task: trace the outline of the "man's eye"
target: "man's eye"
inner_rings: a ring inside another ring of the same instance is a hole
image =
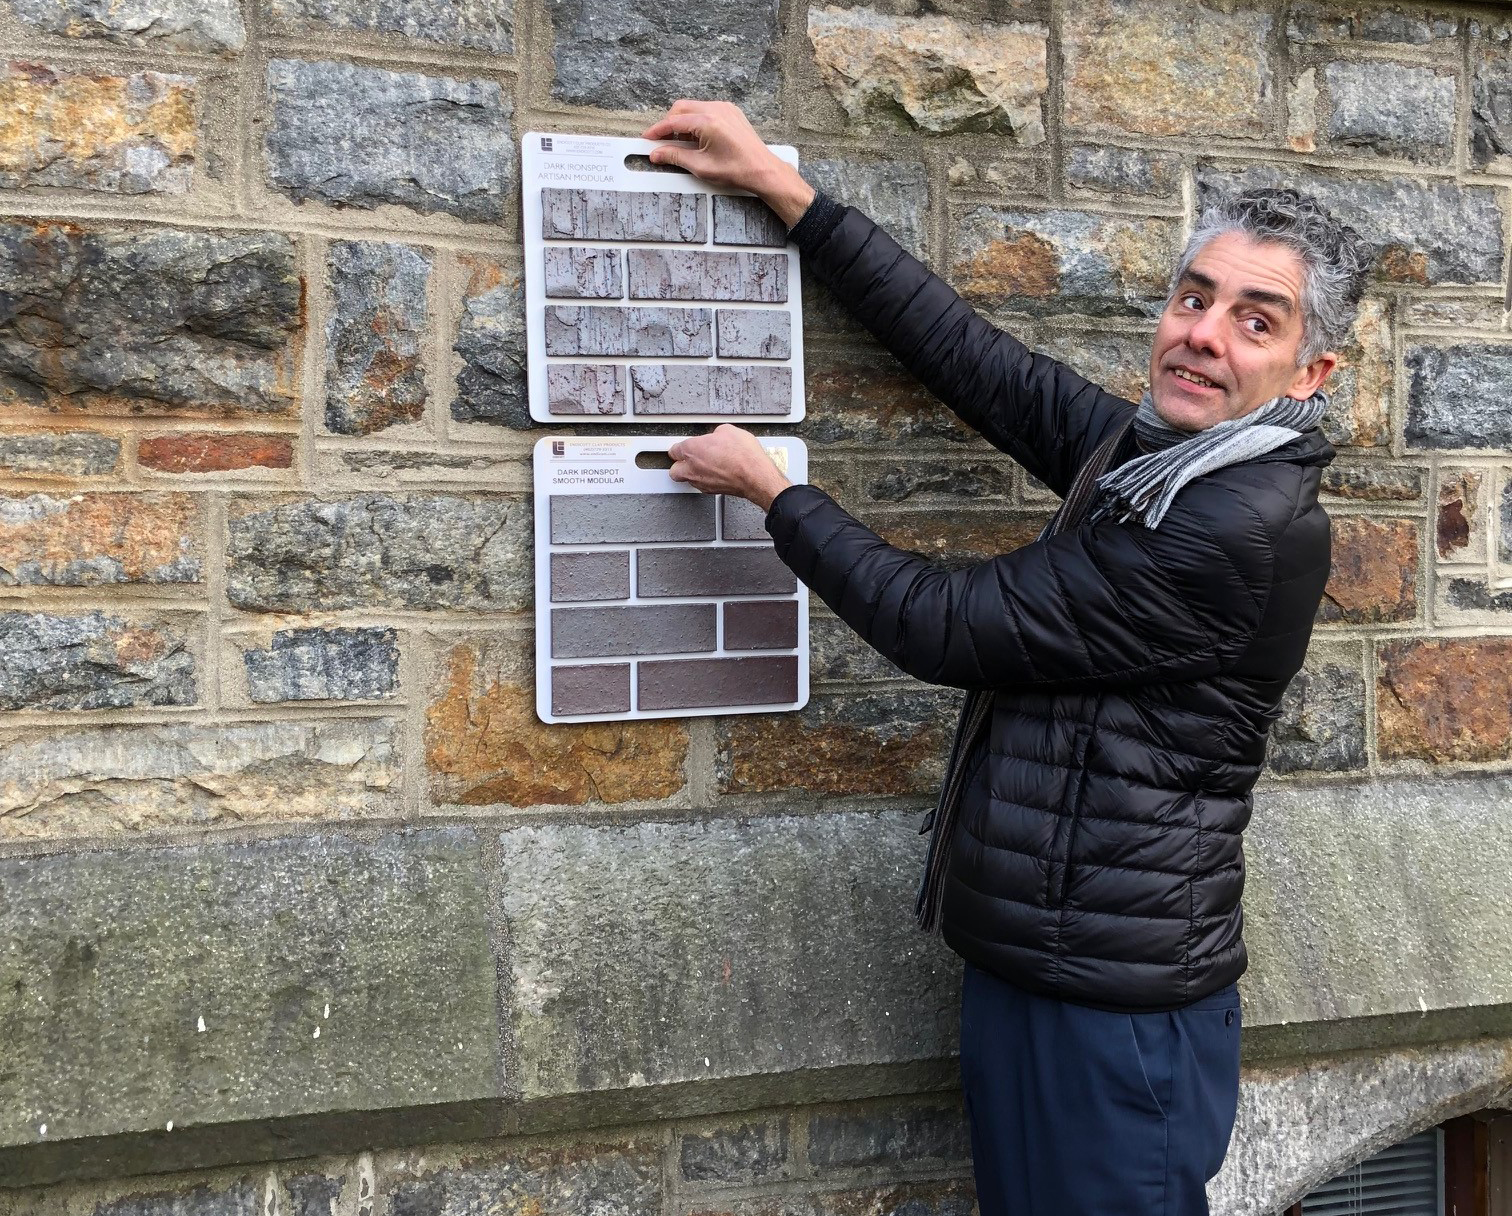
[[[1184,306],[1190,301],[1198,301],[1200,305],[1200,298],[1194,294],[1188,294],[1181,297],[1180,301]]]
[[[1256,317],[1248,318],[1248,321],[1259,327],[1252,332],[1261,333],[1269,332],[1270,327],[1267,321],[1262,318]]]

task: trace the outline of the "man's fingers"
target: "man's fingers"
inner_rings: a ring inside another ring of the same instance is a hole
[[[680,136],[700,136],[710,120],[710,116],[702,112],[688,111],[664,116],[641,134],[644,139],[661,139]]]

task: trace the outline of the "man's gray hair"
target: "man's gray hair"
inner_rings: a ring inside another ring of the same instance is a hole
[[[1216,237],[1236,230],[1256,240],[1281,244],[1298,252],[1303,264],[1302,309],[1303,333],[1297,356],[1297,366],[1305,366],[1326,351],[1340,349],[1353,323],[1375,251],[1355,229],[1337,221],[1316,199],[1289,188],[1253,188],[1238,194],[1217,196],[1201,212],[1172,277],[1170,300],[1198,253]]]

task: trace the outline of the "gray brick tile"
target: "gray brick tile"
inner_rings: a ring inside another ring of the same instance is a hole
[[[552,544],[663,542],[712,540],[714,536],[714,498],[699,494],[617,494],[613,495],[559,495],[550,497],[550,530]]]
[[[548,356],[675,356],[706,357],[713,354],[711,311],[698,308],[676,308],[551,305],[545,309],[545,346]]]
[[[623,414],[626,410],[623,369],[617,365],[552,363],[547,366],[546,376],[549,412],[554,415],[600,415]]]
[[[788,359],[791,355],[791,314],[784,309],[718,309],[716,316],[717,354],[722,357],[774,359]]]
[[[702,244],[707,238],[707,209],[702,194],[677,192],[625,192],[560,188],[542,189],[543,239],[645,240]]]
[[[705,414],[711,412],[710,374],[712,369],[706,366],[633,365],[630,370],[634,412],[638,414]]]
[[[717,414],[761,414],[782,415],[788,412],[792,399],[792,371],[786,366],[726,365],[715,368],[712,380],[711,412]]]
[[[642,549],[637,556],[637,591],[641,597],[654,597],[791,593],[796,590],[796,578],[770,548],[740,546],[690,549]]]
[[[546,246],[544,250],[544,286],[546,296],[579,299],[618,299],[624,296],[621,252],[616,249],[595,247]]]
[[[638,707],[643,710],[653,710],[779,704],[796,701],[798,685],[798,660],[796,656],[721,658],[642,663],[638,672]]]
[[[554,666],[551,672],[552,713],[562,715],[612,714],[630,711],[630,664],[605,664],[604,665]]]
[[[753,245],[769,247],[784,247],[787,241],[787,228],[774,212],[758,199],[742,196],[715,195],[712,200],[714,239],[715,245]]]
[[[716,644],[715,603],[700,604],[638,605],[553,609],[551,616],[552,658],[587,658],[712,651]]]
[[[792,384],[791,371],[788,367],[749,365],[683,366],[637,365],[631,368],[633,407],[636,414],[670,414],[779,415],[787,413],[791,403]]]
[[[725,540],[770,540],[765,526],[766,513],[748,500],[720,495],[721,511],[721,538]]]
[[[774,601],[735,601],[724,604],[723,646],[727,650],[789,649],[798,645],[798,604],[795,599]]]
[[[581,553],[554,553],[550,555],[550,594],[552,602],[616,600],[628,599],[630,592],[630,551]]]
[[[627,271],[630,297],[637,299],[743,301],[780,304],[788,299],[787,257],[785,253],[739,252],[709,252],[675,249],[631,249],[627,251]]]

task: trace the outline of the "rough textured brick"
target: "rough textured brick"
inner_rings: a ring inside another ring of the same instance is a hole
[[[634,299],[669,300],[705,300],[780,303],[787,301],[788,256],[784,253],[738,252],[711,252],[633,248],[627,251],[629,294]]]
[[[658,241],[702,244],[707,239],[708,205],[703,194],[695,192],[623,191],[547,187],[542,190],[543,239],[572,239]]]
[[[1420,524],[1414,519],[1378,519],[1350,516],[1334,518],[1332,532],[1332,568],[1318,616],[1319,621],[1357,624],[1398,622],[1414,619],[1418,609],[1416,592],[1420,546]]]
[[[554,415],[598,415],[623,414],[626,409],[625,369],[614,365],[572,364],[552,363],[547,368],[548,412]]]
[[[974,24],[941,15],[893,16],[865,8],[811,7],[808,12],[808,33],[821,78],[850,119],[863,125],[922,130],[929,133],[983,132],[1010,137],[1020,145],[1036,145],[1044,140],[1043,102],[1048,83],[1046,68],[1047,30],[1040,24]]]
[[[309,200],[371,208],[386,204],[404,205],[423,213],[444,212],[466,220],[493,221],[500,219],[515,188],[514,139],[511,129],[512,104],[495,80],[471,80],[383,70],[341,62],[273,59],[266,70],[271,109],[265,137],[269,184],[300,202]]]
[[[1388,282],[1428,284],[1501,281],[1505,253],[1496,235],[1503,221],[1497,194],[1491,188],[1401,176],[1362,177],[1289,165],[1284,168],[1262,164],[1231,170],[1211,165],[1200,166],[1197,177],[1200,202],[1214,189],[1228,192],[1255,187],[1289,186],[1317,197],[1335,218],[1356,228],[1376,248],[1376,273]]]
[[[49,1112],[58,1141],[115,1133],[162,1133],[169,1119],[189,1128],[271,1116],[404,1108],[420,1093],[446,1104],[498,1098],[494,974],[478,841],[466,828],[398,831],[368,842],[332,834],[232,844],[72,853],[0,861],[7,898],[0,919],[7,952],[0,960],[0,1014],[7,1027],[7,1112]],[[36,1129],[7,1123],[3,1143],[35,1143]],[[57,985],[37,985],[39,974],[71,978]]]
[[[1489,487],[1485,473],[1478,469],[1442,467],[1437,474],[1437,512],[1435,530],[1436,551],[1440,558],[1456,561],[1485,561],[1487,554],[1487,531]]]
[[[1120,334],[1080,329],[1046,331],[1027,343],[1035,350],[1058,360],[1078,374],[1116,395],[1137,403],[1148,384],[1151,341],[1145,334]]]
[[[398,810],[400,787],[399,723],[384,719],[305,720],[246,723],[227,726],[135,726],[58,730],[0,741],[0,836],[16,838],[90,836],[174,827],[201,827],[265,821],[316,820],[390,814]]]
[[[1423,476],[1420,470],[1374,465],[1336,463],[1322,470],[1320,490],[1323,494],[1350,500],[1373,502],[1408,502],[1421,498],[1423,491]]]
[[[1451,49],[1461,27],[1455,15],[1412,4],[1340,4],[1335,0],[1297,0],[1289,8],[1287,34],[1291,40],[1304,44],[1345,41],[1427,47],[1445,44]]]
[[[1270,730],[1266,764],[1273,772],[1287,774],[1302,771],[1340,772],[1364,768],[1368,762],[1365,718],[1366,688],[1359,646],[1314,646],[1302,670],[1293,678],[1282,700],[1279,717]]]
[[[403,0],[402,4],[389,0],[261,0],[264,12],[277,24],[305,34],[328,35],[330,31],[390,34],[439,45],[507,54],[513,51],[513,0]]]
[[[628,599],[630,594],[630,556],[628,551],[620,552],[554,553],[550,555],[550,594],[552,602],[592,601]]]
[[[696,494],[617,494],[612,495],[553,495],[550,499],[551,540],[553,544],[582,544],[714,540],[714,499]]]
[[[870,465],[863,470],[862,479],[866,496],[876,501],[890,502],[913,501],[944,504],[994,499],[1005,500],[1011,496],[1013,483],[1012,465],[977,460],[919,459]]]
[[[352,608],[455,609],[517,611],[530,603],[530,511],[526,505],[496,496],[427,494],[390,495],[375,493],[334,500],[303,499],[266,506],[251,499],[235,503],[229,525],[226,584],[230,604],[245,611],[296,612]]]
[[[1133,194],[1164,198],[1174,197],[1180,190],[1181,162],[1176,155],[1145,150],[1093,145],[1074,145],[1068,151],[1066,162],[1066,180],[1068,185],[1080,189],[1119,194]]]
[[[689,736],[685,724],[669,721],[642,721],[546,726],[535,715],[534,660],[524,647],[505,636],[495,636],[458,643],[445,655],[442,676],[427,710],[424,740],[432,797],[441,802],[465,805],[578,805],[592,801],[610,803],[666,798],[681,789]]]
[[[334,311],[325,328],[327,345],[325,423],[329,431],[349,435],[363,435],[421,418],[427,397],[421,353],[427,316],[426,295],[431,272],[431,259],[419,251],[399,243],[334,242],[329,252],[329,271]]]
[[[551,356],[677,356],[706,357],[712,354],[712,315],[709,309],[605,306],[586,307],[550,305],[545,308],[545,351]]]
[[[572,608],[551,609],[551,654],[553,658],[583,658],[712,651],[716,645],[716,604],[678,604]]]
[[[241,50],[247,40],[238,0],[43,0],[10,0],[10,7],[21,21],[44,32],[77,38],[102,39],[121,44],[167,50],[216,53]]]
[[[554,666],[551,671],[551,699],[552,713],[558,715],[610,714],[628,712],[631,708],[631,668],[629,664]]]
[[[639,364],[629,370],[636,414],[676,414],[779,415],[787,413],[792,405],[792,377],[790,368],[737,365],[713,366],[667,366]]]
[[[72,71],[29,62],[13,62],[0,67],[0,105],[8,118],[0,133],[0,188],[49,187],[76,188],[124,194],[160,193],[179,194],[190,189],[196,152],[196,83],[191,77],[147,71],[125,75]]]
[[[546,7],[554,39],[552,96],[566,103],[615,110],[660,110],[681,97],[716,97],[733,102],[755,119],[776,117],[779,33],[777,0],[706,0],[695,7],[667,5],[654,0],[547,0]]]
[[[234,432],[181,432],[166,435],[145,436],[138,442],[137,461],[142,468],[167,473],[214,473],[253,469],[289,469],[293,463],[293,436]]]
[[[914,687],[899,691],[849,693],[812,699],[801,712],[778,715],[748,715],[718,723],[717,781],[724,793],[751,793],[796,790],[818,795],[858,795],[927,794],[937,792],[945,754],[958,711],[958,696],[951,691]]]
[[[810,667],[811,679],[817,681],[868,681],[903,678],[903,673],[890,662],[862,640],[847,624],[832,616],[811,614],[809,624]]]
[[[643,662],[639,665],[637,703],[642,710],[650,710],[777,704],[798,700],[798,659],[790,655],[734,658]]]
[[[791,370],[786,367],[727,365],[713,368],[712,380],[711,412],[718,414],[782,415],[792,409],[793,387]]]
[[[0,436],[0,472],[11,475],[32,475],[78,477],[108,475],[119,470],[122,443],[116,437],[87,432],[28,432]]]
[[[725,540],[770,540],[765,527],[766,512],[748,500],[721,494],[720,499],[720,537]]]
[[[726,603],[723,607],[723,645],[726,650],[790,649],[798,646],[798,602],[794,600],[777,601],[740,601]]]
[[[1320,428],[1329,441],[1340,447],[1380,447],[1389,444],[1391,437],[1391,404],[1395,390],[1395,355],[1387,301],[1371,296],[1361,301],[1351,332],[1338,353],[1340,358],[1326,386],[1330,401]]]
[[[921,1104],[880,1109],[851,1109],[841,1113],[811,1116],[808,1123],[808,1160],[818,1170],[882,1166],[896,1167],[913,1162],[957,1163],[970,1161],[970,1142],[964,1113],[958,1104],[945,1105]]]
[[[1049,517],[1048,512],[1026,512],[1011,514],[996,511],[989,513],[918,513],[877,520],[873,524],[892,544],[920,554],[945,567],[960,567],[1020,548],[1036,539]]]
[[[135,621],[96,611],[75,616],[20,612],[0,612],[0,708],[11,710],[84,710],[192,704],[197,700],[196,665],[183,623]]]
[[[1267,108],[1275,86],[1269,42],[1273,18],[1266,12],[1248,5],[1220,8],[1174,0],[1147,0],[1135,9],[1112,0],[1088,0],[1068,12],[1062,35],[1066,120],[1084,130],[1151,135],[1257,137],[1267,134]]]
[[[788,1116],[782,1116],[770,1120],[743,1122],[700,1133],[684,1132],[678,1140],[679,1173],[684,1181],[739,1185],[750,1185],[787,1176],[790,1131]]]
[[[464,363],[457,374],[451,412],[454,420],[492,422],[518,429],[531,427],[526,376],[526,346],[524,292],[521,276],[494,260],[482,257],[465,257],[459,260],[470,273],[453,348]]]
[[[1470,145],[1471,163],[1477,169],[1505,174],[1512,171],[1512,23],[1483,25],[1473,21],[1471,51]]]
[[[1409,445],[1425,448],[1512,448],[1512,413],[1505,405],[1512,397],[1512,344],[1464,342],[1445,346],[1408,346],[1403,362],[1408,376],[1405,434]]]
[[[1504,760],[1512,756],[1512,702],[1505,693],[1512,680],[1512,638],[1415,639],[1382,643],[1377,654],[1377,729],[1379,754],[1386,760],[1417,758],[1437,763]]]
[[[757,198],[737,195],[714,195],[711,200],[713,227],[713,242],[717,245],[751,245],[782,248],[787,242],[787,229],[785,224],[767,205]]]
[[[619,299],[624,295],[621,251],[595,247],[574,247],[548,246],[543,251],[543,278],[545,294],[550,297]]]
[[[646,548],[637,553],[637,595],[642,598],[792,593],[796,590],[796,577],[770,548],[740,546],[690,549],[666,548]]]
[[[289,238],[275,233],[225,236],[201,231],[86,229],[69,224],[15,223],[0,226],[0,403],[109,414],[288,414],[296,409],[292,340],[302,325],[302,291]]]
[[[166,584],[199,582],[202,577],[204,526],[200,501],[193,495],[164,493],[86,493],[63,497],[41,494],[0,496],[0,586],[93,586],[128,583]]]
[[[1505,313],[1501,293],[1464,298],[1438,296],[1403,299],[1402,320],[1407,326],[1418,326],[1502,330]]]
[[[952,281],[965,297],[977,303],[1029,314],[1079,312],[1097,316],[1157,316],[1162,308],[1174,260],[1177,233],[1170,220],[1140,220],[1074,211],[1022,212],[981,205],[968,210],[954,225]]]
[[[803,163],[803,176],[815,187],[841,202],[861,209],[881,226],[904,248],[916,256],[923,257],[926,249],[925,219],[929,204],[928,174],[924,164],[917,161],[863,161],[845,158],[816,160]],[[810,279],[817,287],[817,276]]]
[[[1324,72],[1331,104],[1326,133],[1331,141],[1352,147],[1362,147],[1388,156],[1440,161],[1451,157],[1455,125],[1456,77],[1452,71],[1399,63],[1337,61],[1327,65]]]
[[[717,354],[721,357],[740,358],[785,359],[791,357],[791,313],[781,309],[739,309],[725,308],[716,311]]]
[[[399,687],[399,654],[396,631],[388,628],[297,628],[275,632],[267,648],[248,648],[242,653],[250,699],[260,703],[306,700],[374,700],[394,697]]]
[[[670,365],[635,364],[629,369],[634,411],[638,414],[705,414],[712,411],[711,382],[715,368],[705,365]]]

